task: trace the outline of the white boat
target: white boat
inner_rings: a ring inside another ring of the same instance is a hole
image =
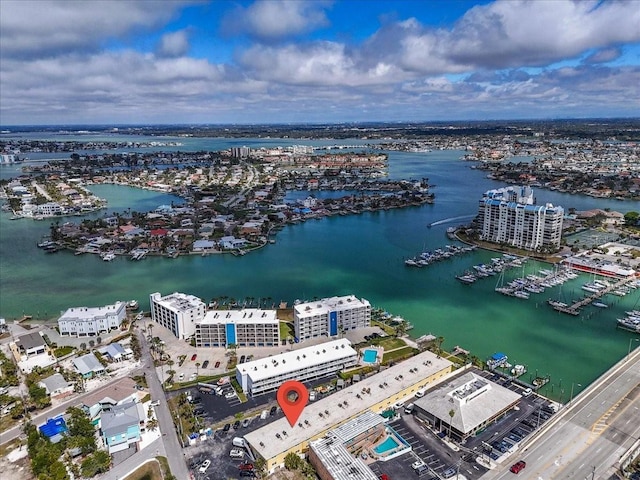
[[[115,259],[116,257],[116,255],[115,254],[111,252],[108,252],[101,255],[102,260],[105,261],[109,262]]]
[[[529,295],[530,296],[528,292],[520,290],[516,290],[518,291],[513,292],[513,296],[523,299],[529,299]]]
[[[595,301],[591,303],[594,307],[603,308],[608,308],[608,306],[606,303],[599,301]]]

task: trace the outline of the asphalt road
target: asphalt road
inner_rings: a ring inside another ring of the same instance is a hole
[[[538,437],[522,451],[515,454],[510,462],[483,476],[483,480],[512,479],[513,475],[508,469],[511,464],[521,459],[526,461],[527,467],[517,475],[519,480],[571,479],[580,480],[596,478],[608,478],[615,472],[615,466],[621,457],[640,436],[640,349],[636,349],[627,360],[621,361],[574,399]]]
[[[142,352],[143,370],[147,380],[147,383],[152,400],[160,400],[160,405],[154,409],[158,420],[160,429],[163,434],[161,438],[171,471],[174,476],[179,479],[186,479],[190,478],[181,443],[178,438],[170,412],[166,402],[164,393],[159,379],[153,366],[153,362],[146,339],[140,330],[137,328],[136,333],[140,342]],[[131,458],[134,458],[143,452],[138,452]]]

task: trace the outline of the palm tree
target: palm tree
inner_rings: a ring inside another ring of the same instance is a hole
[[[450,417],[449,430],[449,438],[451,438],[451,435],[452,421],[455,414],[456,413],[454,409],[452,409],[448,412]]]

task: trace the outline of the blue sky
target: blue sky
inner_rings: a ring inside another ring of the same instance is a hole
[[[487,1],[445,0],[275,0],[253,1],[161,0],[1,0],[0,5],[0,125],[59,124],[267,123],[295,122],[324,123],[376,121],[417,121],[640,116],[640,0],[607,1],[523,0]]]

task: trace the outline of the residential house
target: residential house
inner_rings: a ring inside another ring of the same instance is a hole
[[[124,347],[120,344],[116,342],[99,349],[100,353],[106,355],[111,362],[120,362],[129,358],[132,356],[132,349]]]
[[[100,362],[93,353],[90,353],[74,359],[73,358],[73,363],[75,367],[82,376],[83,378],[87,379],[96,376],[104,374],[106,371]]]
[[[133,445],[137,450],[141,437],[141,432],[144,428],[146,416],[142,404],[138,402],[128,402],[128,403],[116,406],[111,411],[102,413],[100,422],[101,434],[110,455],[111,454],[128,449]]]
[[[60,373],[56,373],[42,380],[37,384],[41,387],[45,388],[46,392],[51,398],[62,397],[71,394],[74,390],[74,385],[66,381]]]
[[[43,337],[37,332],[33,332],[21,336],[17,339],[16,344],[21,354],[29,358],[33,356],[47,353],[47,345]]]

